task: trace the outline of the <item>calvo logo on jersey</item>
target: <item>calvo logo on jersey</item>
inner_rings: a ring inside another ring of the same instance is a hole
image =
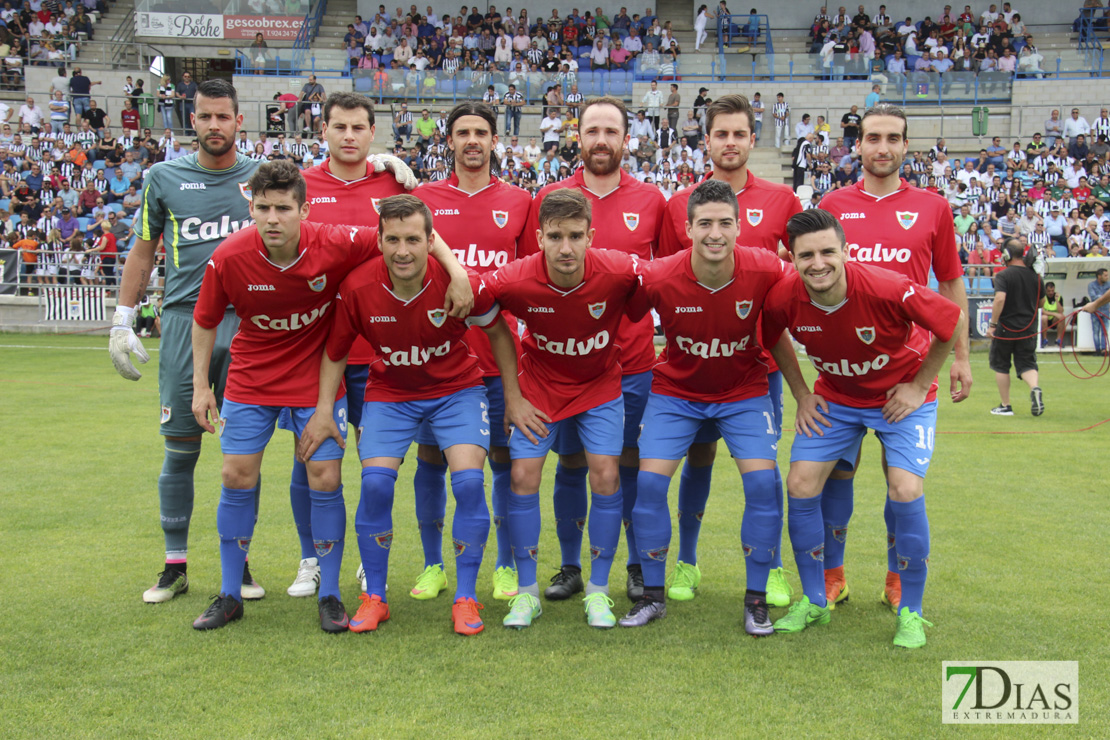
[[[606,302],[603,301],[599,303],[588,304],[587,308],[591,317],[599,320],[604,313],[606,308]]]
[[[492,217],[495,224],[498,228],[503,228],[508,224],[509,215],[507,211],[492,210]]]
[[[640,213],[632,213],[624,212],[623,214],[624,222],[629,231],[635,231],[638,226],[640,218]]]
[[[737,315],[741,319],[746,319],[748,316],[753,306],[753,300],[746,300],[744,301],[736,301],[735,307]]]
[[[857,337],[864,343],[868,345],[872,344],[876,336],[876,331],[874,326],[867,327],[856,327],[855,330]]]
[[[241,194],[249,203],[252,199],[252,193],[251,189],[249,185],[249,181],[238,183],[238,187]]]
[[[327,283],[327,275],[321,275],[307,281],[308,285],[312,291],[317,292],[323,291]]]
[[[436,328],[440,328],[444,323],[447,316],[446,310],[442,308],[438,308],[433,310],[429,310],[427,313],[430,321]]]
[[[752,209],[750,208],[746,210],[747,219],[750,225],[754,227],[758,226],[761,222],[763,218],[763,209]]]
[[[899,224],[903,229],[908,230],[914,226],[918,218],[918,213],[905,211],[896,211],[896,216]]]

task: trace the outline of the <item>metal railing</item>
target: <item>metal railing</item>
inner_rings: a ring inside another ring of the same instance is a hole
[[[127,52],[130,44],[134,42],[135,36],[135,9],[131,7],[110,39],[112,65],[117,68],[127,61]]]
[[[770,54],[774,53],[771,31],[768,16],[760,14],[723,14],[717,16],[717,48],[719,54],[723,54],[726,47],[730,47],[734,38],[739,38],[751,47],[763,44],[766,53]]]

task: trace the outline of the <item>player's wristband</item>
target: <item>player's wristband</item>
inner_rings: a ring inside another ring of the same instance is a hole
[[[113,327],[121,326],[129,328],[132,328],[135,322],[136,314],[136,309],[132,307],[117,305],[112,321]]]
[[[988,322],[988,326],[994,328],[998,326],[998,323],[996,322]]]

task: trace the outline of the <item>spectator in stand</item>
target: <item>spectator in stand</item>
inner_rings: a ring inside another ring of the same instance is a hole
[[[1050,281],[1045,283],[1045,290],[1041,305],[1041,347],[1046,347],[1048,343],[1048,332],[1056,331],[1056,342],[1058,346],[1063,347],[1066,331],[1066,320],[1062,296],[1057,294],[1055,283]]]
[[[1062,137],[1067,140],[1067,146],[1072,146],[1080,135],[1086,135],[1090,134],[1091,129],[1089,124],[1086,119],[1081,116],[1078,108],[1073,108],[1071,112],[1071,117],[1064,121],[1061,133]]]
[[[197,92],[197,85],[190,72],[184,72],[180,83],[175,87],[175,94],[178,100],[178,113],[185,135],[195,137],[196,133],[192,126],[192,115],[194,111],[194,102]],[[102,127],[94,125],[94,130]]]
[[[133,107],[132,102],[130,98],[124,98],[120,115],[120,123],[124,136],[137,136],[140,126],[140,115],[138,110]]]

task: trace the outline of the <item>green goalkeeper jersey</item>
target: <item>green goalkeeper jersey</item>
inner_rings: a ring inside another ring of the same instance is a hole
[[[248,181],[260,163],[239,153],[232,168],[212,171],[200,165],[195,153],[169,162],[157,163],[149,171],[144,181],[141,205],[133,221],[133,230],[140,239],[155,241],[162,235],[166,254],[164,308],[183,307],[191,309],[197,300],[206,265],[216,247],[231,233],[252,224]]]

